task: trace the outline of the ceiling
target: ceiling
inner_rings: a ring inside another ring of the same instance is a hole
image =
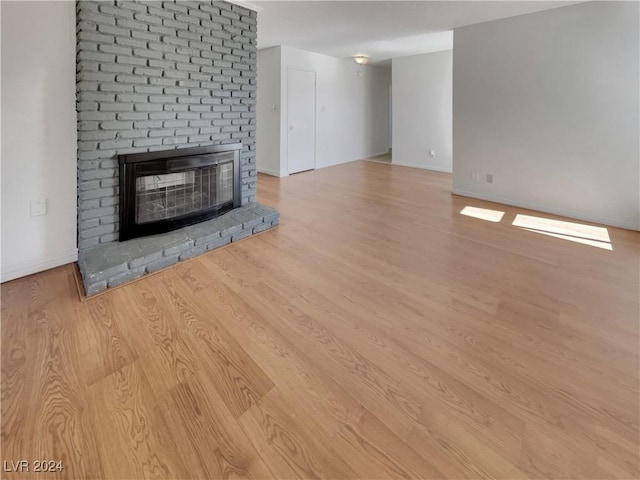
[[[347,58],[357,54],[369,55],[372,64],[389,64],[391,58],[451,49],[453,45],[452,29],[463,26],[580,3],[574,1],[349,1],[253,1],[262,9],[258,13],[258,49],[285,45],[328,55]]]

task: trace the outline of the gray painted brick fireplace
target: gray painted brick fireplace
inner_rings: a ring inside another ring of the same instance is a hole
[[[255,11],[223,1],[102,1],[79,0],[77,6],[78,216],[79,264],[87,293],[91,294],[205,251],[265,230],[278,224],[278,212],[256,203],[256,133],[257,15]],[[234,143],[242,142],[241,163],[241,208],[220,219],[162,236],[119,243],[119,174],[118,155]]]
[[[255,201],[256,65],[256,12],[233,4],[219,1],[140,1],[126,0],[117,2],[97,1],[78,1],[77,6],[77,89],[78,135],[78,241],[80,251],[118,239],[118,155],[242,141],[242,206]]]

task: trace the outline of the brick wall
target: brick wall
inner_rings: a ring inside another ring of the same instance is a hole
[[[243,142],[242,163],[242,205],[255,202],[256,42],[257,19],[256,12],[229,3],[216,1],[125,1],[116,2],[96,1],[78,1],[77,6],[77,89],[78,135],[78,239],[80,251],[118,239],[118,154],[132,153],[227,143]]]

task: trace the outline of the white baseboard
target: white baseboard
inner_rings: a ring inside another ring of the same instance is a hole
[[[629,223],[602,217],[587,215],[583,213],[524,202],[512,199],[466,191],[452,188],[452,194],[493,202],[516,207],[557,215],[579,220],[636,231],[640,230],[640,225],[636,225]]]
[[[283,176],[278,171],[265,168],[258,167],[257,169],[258,173],[261,173],[272,176],[279,177]]]
[[[32,274],[70,263],[77,261],[78,257],[78,249],[72,249],[74,250],[64,253],[54,255],[47,259],[20,263],[21,264],[10,265],[2,268],[0,279],[1,283]]]
[[[447,173],[452,173],[452,168],[444,168],[439,166],[426,164],[421,164],[405,162],[397,162],[392,159],[391,165],[403,166],[406,167],[417,168],[435,171]]]
[[[384,151],[380,153],[373,153],[360,158],[339,161],[318,165],[317,164],[315,169],[319,169],[337,166],[358,161],[364,160],[389,153],[388,151]]]

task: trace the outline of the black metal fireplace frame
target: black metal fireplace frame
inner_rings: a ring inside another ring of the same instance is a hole
[[[119,182],[120,212],[119,241],[168,232],[189,225],[201,222],[217,216],[227,211],[241,206],[241,180],[240,155],[242,148],[241,143],[219,145],[134,154],[119,155]],[[135,209],[136,179],[141,176],[158,175],[181,172],[187,169],[215,165],[228,162],[219,159],[221,153],[233,152],[233,201],[199,212],[162,220],[140,224],[135,222]]]

